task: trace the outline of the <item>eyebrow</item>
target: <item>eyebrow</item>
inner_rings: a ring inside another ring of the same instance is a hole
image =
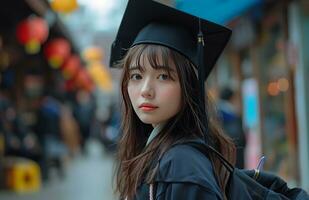
[[[168,66],[160,65],[158,65],[154,68],[157,70],[164,70],[172,72],[174,72],[176,71],[172,68]],[[136,70],[140,70],[144,68],[140,66],[130,66],[129,70],[131,71]]]
[[[176,71],[172,68],[168,66],[159,65],[155,67],[160,70],[161,69],[166,70],[171,72],[175,72]]]

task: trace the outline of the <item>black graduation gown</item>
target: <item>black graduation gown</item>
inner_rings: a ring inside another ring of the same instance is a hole
[[[217,183],[212,165],[209,159],[198,150],[186,144],[180,144],[174,146],[164,154],[159,163],[159,169],[155,179],[154,189],[155,197],[152,199],[161,200],[204,200],[202,199],[211,200],[219,200],[223,199],[221,191]],[[135,200],[149,200],[149,185],[143,183],[138,189]]]

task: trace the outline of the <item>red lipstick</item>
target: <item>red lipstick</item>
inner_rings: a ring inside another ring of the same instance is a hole
[[[139,108],[144,111],[151,111],[157,109],[155,108],[159,108],[158,107],[152,104],[148,103],[144,103],[140,105]]]

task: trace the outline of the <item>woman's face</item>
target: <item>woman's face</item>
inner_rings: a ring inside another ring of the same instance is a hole
[[[158,64],[162,65],[156,69],[151,66],[149,62],[146,58],[139,62],[143,66],[134,66],[133,64],[129,66],[129,73],[128,92],[131,103],[135,112],[139,118],[142,122],[148,124],[152,124],[153,127],[160,123],[165,122],[178,113],[180,109],[181,101],[181,92],[179,80],[176,68],[173,62],[169,62],[169,66],[163,66],[162,59],[158,57]],[[139,63],[134,61],[130,63]],[[169,68],[170,75],[169,76],[168,69]]]

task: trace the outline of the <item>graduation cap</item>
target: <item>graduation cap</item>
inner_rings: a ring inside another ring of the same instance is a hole
[[[177,51],[191,61],[198,69],[201,68],[203,72],[202,76],[204,80],[207,78],[210,72],[227,43],[231,35],[231,31],[225,27],[195,16],[186,13],[152,0],[129,0],[120,26],[115,40],[112,46],[110,62],[110,66],[112,67],[125,56],[126,53],[129,48],[138,44],[157,44],[165,46]],[[205,12],[207,12],[207,8],[205,8]]]
[[[112,46],[111,51],[110,66],[113,67],[124,57],[129,48],[139,44],[156,44],[168,47],[176,51],[186,57],[197,68],[198,72],[201,108],[205,111],[204,102],[204,95],[205,89],[204,83],[214,65],[227,43],[231,35],[231,31],[225,27],[211,22],[198,16],[194,16],[158,2],[151,0],[129,0],[121,23],[115,40]],[[207,7],[204,11],[207,12]]]

